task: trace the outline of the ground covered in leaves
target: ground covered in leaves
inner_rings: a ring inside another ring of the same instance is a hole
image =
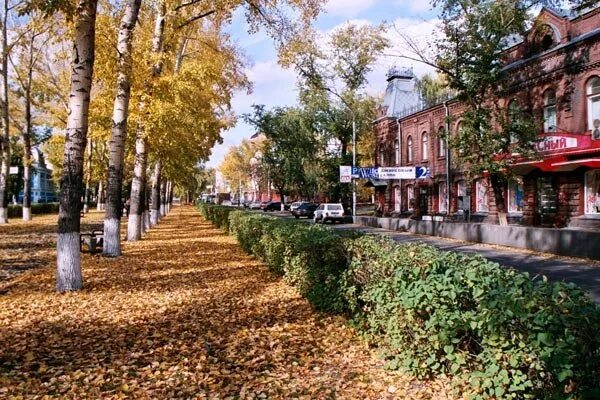
[[[140,242],[124,244],[124,257],[112,259],[87,254],[83,256],[84,291],[57,295],[54,291],[54,237],[56,217],[38,217],[33,224],[14,223],[0,230],[0,254],[3,266],[18,264],[27,272],[0,282],[0,398],[130,398],[295,399],[451,399],[445,382],[417,382],[397,372],[386,370],[374,351],[368,348],[345,323],[344,318],[318,314],[298,294],[253,258],[243,253],[233,238],[212,227],[192,207],[177,207]]]

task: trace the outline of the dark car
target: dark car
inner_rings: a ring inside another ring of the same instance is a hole
[[[292,211],[292,215],[297,219],[301,217],[313,218],[314,216],[314,212],[318,206],[317,204],[309,203],[302,203],[301,205],[296,208]]]
[[[280,202],[270,201],[262,208],[264,212],[271,211],[280,211],[281,209],[281,204]]]

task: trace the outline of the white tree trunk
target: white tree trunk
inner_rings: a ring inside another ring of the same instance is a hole
[[[117,83],[117,92],[114,102],[111,134],[109,142],[109,162],[106,209],[104,224],[104,238],[103,255],[116,257],[121,255],[120,222],[123,207],[122,200],[122,189],[124,154],[125,144],[127,133],[127,124],[131,87],[132,42],[134,31],[140,8],[141,0],[128,0],[125,5],[125,11],[120,24],[117,42],[118,68]]]
[[[96,209],[97,211],[101,211],[104,210],[104,190],[103,181],[100,181],[99,183],[97,201],[97,205]]]
[[[3,3],[1,27],[1,47],[0,45],[2,75],[0,81],[0,93],[1,121],[2,129],[0,137],[0,156],[2,160],[0,164],[0,224],[8,223],[8,185],[10,165],[10,147],[9,124],[9,108],[8,85],[8,57],[9,53],[7,35],[8,11],[8,0],[4,0]]]
[[[143,194],[146,182],[147,149],[145,137],[144,127],[142,123],[137,124],[136,135],[134,173],[132,184],[130,203],[130,217],[128,224],[127,241],[135,241],[140,239],[146,219],[144,215],[144,206],[145,198]],[[146,87],[145,91],[146,97],[151,97],[152,93],[152,88],[154,84],[153,80],[161,74],[163,62],[161,55],[163,52],[164,30],[166,11],[166,4],[165,0],[161,0],[158,5],[152,42],[152,55],[156,61],[153,66],[152,71],[152,81]],[[145,110],[145,105],[142,101],[139,107],[140,111],[139,114],[144,116]],[[131,218],[133,214],[138,216]],[[147,219],[149,226],[149,215]]]
[[[70,90],[63,165],[60,186],[60,206],[58,223],[56,287],[58,291],[67,291],[78,290],[82,288],[79,241],[80,225],[80,210],[83,185],[83,163],[88,125],[88,116],[90,96],[93,75],[96,13],[97,0],[78,0],[74,20],[73,58],[70,83]]]
[[[31,221],[32,219],[32,211],[31,207],[23,207],[22,210],[22,217],[23,221]]]

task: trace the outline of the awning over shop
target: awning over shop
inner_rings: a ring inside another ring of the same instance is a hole
[[[592,168],[600,168],[600,158],[588,158],[586,159],[572,160],[552,163],[552,167],[553,167],[555,171],[571,171],[581,166],[586,166]]]
[[[592,168],[600,168],[600,158],[590,158],[570,160],[563,156],[564,157],[554,157],[539,161],[526,161],[513,164],[511,167],[514,172],[520,175],[524,175],[536,169],[547,172],[565,172],[575,170],[576,168],[584,166]]]

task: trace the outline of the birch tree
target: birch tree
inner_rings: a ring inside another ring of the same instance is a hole
[[[83,284],[82,279],[79,244],[81,197],[83,189],[83,165],[88,126],[88,115],[94,63],[96,10],[97,0],[78,0],[74,15],[72,72],[68,108],[68,112],[62,172],[60,182],[58,231],[57,246],[57,268],[56,285],[58,291],[71,291],[81,289]]]
[[[128,0],[125,5],[124,13],[120,24],[117,42],[118,63],[117,84],[117,92],[115,97],[112,121],[111,135],[109,143],[109,156],[108,179],[105,219],[104,223],[104,239],[103,254],[107,256],[121,256],[120,227],[120,219],[123,206],[121,201],[122,197],[124,158],[131,89],[132,57],[132,45],[134,29],[138,18],[141,0]]]

